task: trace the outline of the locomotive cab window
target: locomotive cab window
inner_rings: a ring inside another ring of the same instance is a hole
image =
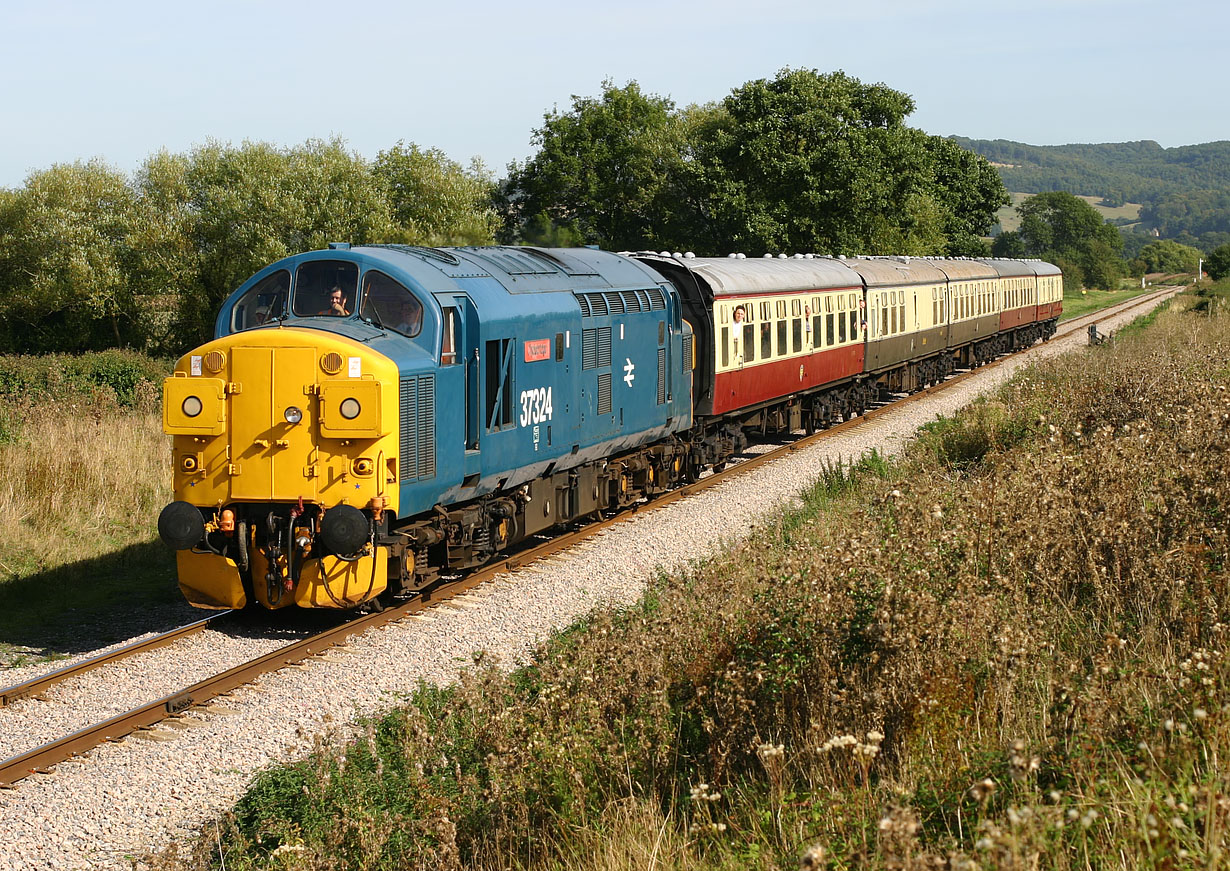
[[[423,308],[419,300],[398,282],[378,271],[369,271],[364,275],[363,284],[362,304],[359,315],[370,322],[409,337],[417,336],[421,332]]]
[[[301,316],[348,316],[354,313],[358,283],[358,265],[352,262],[329,260],[316,260],[303,263],[297,271],[293,306],[295,314]]]
[[[281,317],[285,314],[286,301],[290,287],[290,273],[285,270],[279,270],[261,281],[246,293],[236,304],[232,312],[232,332],[252,328]]]
[[[440,362],[442,366],[449,366],[457,363],[456,344],[457,322],[457,309],[452,307],[443,308],[443,323]]]

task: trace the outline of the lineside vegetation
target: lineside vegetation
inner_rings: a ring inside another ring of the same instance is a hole
[[[687,572],[662,577],[632,609],[602,610],[543,645],[532,663],[509,673],[481,657],[452,688],[420,687],[409,705],[363,723],[357,741],[321,744],[305,761],[264,772],[233,811],[194,845],[150,859],[158,868],[488,868],[492,869],[665,868],[1127,868],[1211,867],[1224,860],[1230,826],[1230,600],[1227,589],[1230,416],[1230,284],[1181,299],[1143,331],[1130,331],[1110,345],[1031,368],[993,397],[927,427],[903,459],[821,469],[799,505],[770,518],[748,542]]]
[[[161,425],[161,384],[170,362],[127,351],[114,350],[77,356],[0,357],[0,662],[22,662],[21,648],[51,652],[65,648],[59,633],[73,633],[67,613],[72,608],[84,614],[139,608],[157,601],[174,601],[173,558],[156,540],[155,522],[161,505],[169,498],[168,442]]]

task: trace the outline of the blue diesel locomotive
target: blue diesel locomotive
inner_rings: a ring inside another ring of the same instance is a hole
[[[657,273],[629,258],[591,249],[487,248],[444,249],[337,244],[276,262],[252,277],[226,301],[217,319],[215,339],[182,359],[164,386],[164,427],[173,438],[175,500],[159,517],[160,534],[177,552],[180,586],[188,600],[199,607],[354,607],[387,591],[407,593],[431,583],[441,570],[477,567],[511,544],[556,524],[632,503],[673,486],[693,473],[685,448],[673,435],[691,429],[692,337],[673,287]]]

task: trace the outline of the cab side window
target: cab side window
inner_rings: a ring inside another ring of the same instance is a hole
[[[442,366],[450,366],[457,363],[456,344],[457,320],[457,308],[448,307],[443,309],[443,325],[440,362]]]

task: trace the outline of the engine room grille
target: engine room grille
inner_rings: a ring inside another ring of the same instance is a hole
[[[693,346],[693,335],[690,332],[683,337],[683,357],[685,370],[692,368]]]
[[[611,378],[611,373],[603,373],[598,376],[598,386],[597,409],[597,414],[610,414],[612,409]]]
[[[607,367],[611,366],[612,340],[610,327],[582,329],[582,370]]]
[[[666,354],[665,349],[659,348],[657,362],[658,366],[657,403],[660,405],[665,403],[667,394],[666,385]]]
[[[610,367],[612,359],[612,336],[610,327],[598,328],[597,335],[598,342],[597,355],[597,364],[599,368]]]
[[[633,290],[575,293],[581,310],[582,317],[592,317],[641,312],[666,310],[665,294],[660,288],[655,287],[647,290]]]
[[[399,476],[401,481],[434,477],[436,473],[435,420],[435,402],[434,375],[425,375],[421,377],[402,379],[400,383],[400,463]]]

